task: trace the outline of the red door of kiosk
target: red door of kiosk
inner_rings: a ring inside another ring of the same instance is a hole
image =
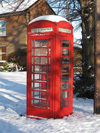
[[[64,34],[62,37],[61,34],[58,38],[59,41],[58,41],[60,45],[60,63],[59,61],[60,65],[60,110],[58,114],[58,117],[63,117],[63,116],[71,114],[73,109],[73,41],[71,37],[69,36],[65,36],[64,38]]]
[[[31,116],[34,114],[34,116],[36,116],[50,118],[53,116],[53,103],[52,98],[53,94],[52,85],[53,75],[51,72],[53,68],[52,63],[53,65],[53,62],[52,57],[54,53],[52,53],[53,49],[52,51],[53,37],[51,36],[45,36],[47,37],[41,36],[37,36],[33,37],[29,37],[29,39],[28,41],[30,46],[28,47],[29,49],[28,61],[30,65],[28,68],[28,76],[27,74],[28,80],[28,86],[30,86],[27,93],[28,93],[28,100],[30,101],[27,101],[28,103],[27,113]]]

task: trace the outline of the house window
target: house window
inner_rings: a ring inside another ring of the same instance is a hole
[[[6,20],[0,20],[0,36],[6,36]]]
[[[2,49],[0,47],[0,60],[2,60]]]
[[[5,61],[6,59],[6,45],[0,45],[0,61]]]

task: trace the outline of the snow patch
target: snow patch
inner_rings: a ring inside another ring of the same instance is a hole
[[[90,39],[91,36],[87,36],[87,39]]]
[[[0,75],[0,93],[8,95],[8,96],[17,100],[16,103],[13,99],[9,99],[3,95],[0,95],[0,133],[99,133],[100,131],[100,115],[93,115],[93,100],[87,99],[83,99],[79,98],[79,99],[74,96],[73,99],[73,114],[65,117],[61,119],[45,119],[41,120],[31,119],[26,118],[26,72],[1,72]]]
[[[16,4],[14,1],[7,3],[2,4],[4,5],[0,4],[0,14],[8,13],[13,12],[18,5],[20,1],[17,1]],[[16,11],[23,11],[28,8],[37,1],[39,0],[24,0],[21,5],[20,5]]]

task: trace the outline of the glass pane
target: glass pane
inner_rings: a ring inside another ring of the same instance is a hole
[[[42,48],[37,48],[39,49],[35,49],[35,56],[47,56],[47,49],[45,48],[46,49]]]
[[[50,109],[50,93],[48,93],[48,109]]]
[[[33,100],[31,100],[31,106],[33,106]]]
[[[34,89],[37,90],[47,90],[47,83],[34,83]]]
[[[0,60],[2,60],[2,49],[0,47]]]
[[[31,91],[31,98],[33,98],[33,91]]]
[[[32,66],[32,74],[33,72],[33,64]]]
[[[49,65],[50,63],[50,57],[49,59]]]
[[[51,47],[51,40],[49,40],[49,47]]]
[[[0,54],[2,54],[2,48],[0,48]]]
[[[33,61],[34,58],[32,56],[32,65],[33,63],[34,59]]]
[[[62,45],[64,47],[69,47],[69,41],[65,40],[63,40]]]
[[[62,73],[69,73],[69,67],[67,66],[62,66]]]
[[[69,106],[69,100],[63,100],[62,103],[62,107],[66,107]]]
[[[62,75],[62,79],[63,83],[64,81],[68,81],[69,79],[69,75]]]
[[[67,57],[63,57],[62,60],[62,64],[69,64],[69,58]]]
[[[62,99],[68,98],[69,96],[69,92],[68,91],[64,91],[63,93],[62,91]]]
[[[48,101],[48,109],[50,109],[50,101]]]
[[[33,47],[34,43],[33,39],[32,42],[32,47]],[[32,49],[33,49],[33,48],[32,48]]]
[[[34,98],[37,99],[41,99],[46,100],[47,98],[47,93],[45,92],[38,92],[34,91]]]
[[[33,47],[32,49],[32,57],[33,55]]]
[[[31,82],[31,88],[33,91],[33,82]]]
[[[47,47],[47,40],[45,39],[41,39],[43,40],[35,40],[35,47]]]
[[[33,74],[31,74],[31,80],[33,80]]]
[[[35,81],[47,81],[47,75],[45,74],[35,74]]]
[[[42,66],[36,65],[34,69],[34,72],[41,72],[42,73],[47,72],[47,66]]]
[[[0,36],[6,36],[6,20],[0,20]]]
[[[2,60],[2,55],[0,53],[0,60]]]
[[[65,56],[69,56],[69,49],[62,49],[62,55]]]
[[[35,64],[47,64],[47,57],[35,57]]]
[[[45,101],[38,100],[34,100],[34,107],[43,108],[45,108],[46,110],[47,106],[47,102]]]
[[[67,90],[68,88],[69,83],[62,83],[62,90]]]
[[[51,49],[49,49],[49,57],[51,53]]]

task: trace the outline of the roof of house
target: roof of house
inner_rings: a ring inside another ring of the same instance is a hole
[[[17,0],[16,4],[14,1],[12,2],[2,4],[4,5],[0,4],[0,14],[10,13],[14,11],[16,9],[16,13],[18,11],[23,11],[28,8],[34,4],[36,4],[34,3],[40,0],[24,0],[20,5],[20,1]],[[16,8],[16,7],[17,7],[18,8]]]

